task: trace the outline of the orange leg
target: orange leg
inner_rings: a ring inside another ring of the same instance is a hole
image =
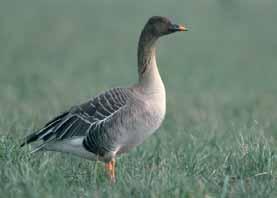
[[[114,160],[109,161],[111,162],[105,163],[105,167],[107,171],[109,177],[112,183],[116,182],[115,181],[115,160],[113,159]]]

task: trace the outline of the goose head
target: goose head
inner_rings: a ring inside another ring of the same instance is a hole
[[[153,37],[157,37],[157,38],[161,36],[166,35],[177,32],[186,31],[187,31],[187,29],[184,25],[180,25],[172,23],[168,18],[159,16],[154,16],[149,19],[144,28],[144,32],[148,32],[146,33],[153,36]]]

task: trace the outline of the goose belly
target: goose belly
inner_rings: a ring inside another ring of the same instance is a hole
[[[143,143],[145,139],[154,133],[160,126],[164,118],[165,114],[165,108],[160,109],[158,108],[149,108],[138,115],[126,120],[127,121],[125,126],[128,126],[123,128],[122,129],[123,134],[122,132],[123,138],[122,136],[121,140],[120,144],[118,153],[122,153],[126,152],[134,147]]]

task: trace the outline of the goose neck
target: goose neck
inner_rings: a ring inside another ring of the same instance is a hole
[[[163,87],[162,81],[157,67],[156,58],[156,49],[155,45],[158,39],[150,34],[146,34],[148,33],[143,31],[140,37],[138,47],[138,66],[139,84],[145,87],[151,88],[155,88]]]

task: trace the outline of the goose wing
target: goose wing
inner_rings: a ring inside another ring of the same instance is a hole
[[[96,97],[91,100],[83,104],[76,106],[72,107],[69,111],[63,113],[55,118],[49,122],[41,129],[31,135],[27,136],[25,140],[21,146],[38,140],[42,140],[44,142],[38,147],[41,148],[48,143],[54,141],[58,141],[67,139],[75,137],[86,136],[89,134],[93,134],[93,136],[99,136],[101,132],[105,133],[102,129],[106,120],[110,118],[122,109],[127,104],[129,96],[129,90],[126,88],[114,88],[96,96]]]

